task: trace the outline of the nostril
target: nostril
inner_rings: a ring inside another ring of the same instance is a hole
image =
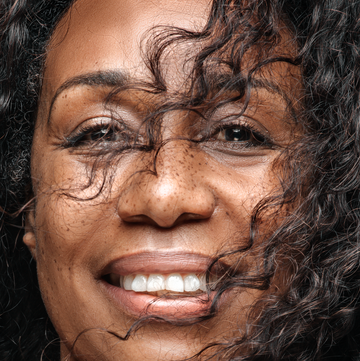
[[[177,224],[192,221],[194,222],[199,221],[210,218],[211,215],[205,214],[187,213],[183,213],[177,218],[176,223]]]
[[[183,213],[178,217],[174,219],[173,217],[167,217],[161,218],[154,215],[150,217],[144,214],[140,215],[136,215],[122,216],[121,218],[124,222],[133,223],[138,223],[151,225],[155,227],[167,228],[171,228],[179,225],[184,223],[197,222],[210,218],[204,215],[192,213]]]
[[[134,198],[126,203],[126,199],[120,199],[118,205],[118,212],[120,217],[124,222],[135,223],[142,223],[165,228],[170,228],[181,223],[198,221],[210,218],[215,210],[215,203],[212,192],[203,191],[191,196],[177,195],[172,194],[171,197],[152,197],[141,194],[141,190],[134,190],[133,194],[127,193],[127,199],[130,195]]]
[[[129,214],[129,215],[122,214],[120,216],[123,221],[129,223],[135,223],[148,224],[154,226],[159,226],[157,222],[148,216],[143,214],[137,215],[133,215]]]

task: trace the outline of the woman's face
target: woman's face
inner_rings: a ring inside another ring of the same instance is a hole
[[[207,314],[210,301],[202,290],[181,293],[181,287],[197,287],[197,282],[218,251],[246,244],[249,233],[250,216],[255,205],[279,186],[279,181],[271,165],[281,149],[293,139],[294,133],[286,102],[280,93],[260,86],[243,117],[228,120],[204,143],[197,145],[178,137],[200,137],[206,128],[203,120],[195,114],[178,111],[169,112],[163,117],[160,131],[163,143],[156,160],[156,173],[142,170],[153,169],[154,153],[136,150],[113,157],[111,164],[102,159],[96,166],[98,171],[93,174],[94,154],[114,148],[139,131],[140,139],[146,138],[140,121],[165,99],[170,99],[187,87],[185,57],[194,55],[195,46],[179,46],[168,50],[165,71],[167,94],[150,95],[139,90],[122,92],[105,105],[103,100],[116,87],[133,80],[151,80],[140,51],[140,41],[154,25],[173,25],[190,29],[199,29],[205,24],[210,5],[207,0],[166,1],[98,0],[79,0],[57,27],[49,44],[32,152],[32,178],[36,205],[28,219],[29,227],[24,239],[37,262],[38,276],[43,299],[50,317],[62,341],[61,354],[65,358],[79,334],[84,331],[75,344],[78,359],[115,360],[174,360],[191,356],[212,341],[223,340],[242,332],[249,308],[261,295],[260,290],[228,291],[221,300],[218,314],[209,320],[191,326],[187,319]],[[279,64],[263,74],[263,78],[277,85],[290,98],[295,95],[299,86],[295,69]],[[131,325],[147,311],[151,315],[168,318],[184,326],[152,320],[126,341],[122,341],[104,330],[124,336]],[[254,252],[246,255],[241,262],[241,272],[254,272],[261,266],[261,254]],[[218,109],[212,117],[220,119],[241,109],[241,103]],[[161,286],[163,277],[170,296],[153,303],[158,293],[143,291]],[[94,177],[89,186],[89,178],[92,173]],[[104,182],[104,168],[108,174]]]

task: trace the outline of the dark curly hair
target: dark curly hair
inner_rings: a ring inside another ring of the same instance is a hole
[[[269,293],[254,306],[254,322],[250,322],[246,332],[225,342],[210,345],[203,352],[209,359],[236,360],[299,360],[360,360],[360,322],[359,317],[360,293],[360,188],[360,123],[359,118],[360,58],[360,0],[214,0],[207,24],[201,32],[191,32],[180,29],[164,29],[147,48],[147,64],[153,75],[152,84],[140,85],[153,92],[166,91],[161,72],[162,53],[174,42],[208,40],[195,57],[189,91],[176,103],[167,103],[157,110],[157,115],[178,108],[194,110],[205,100],[209,101],[211,74],[207,69],[216,64],[228,69],[233,74],[223,88],[238,86],[239,95],[227,102],[235,101],[246,95],[251,87],[252,76],[271,63],[286,62],[300,68],[304,90],[296,108],[296,121],[302,129],[302,137],[285,148],[277,161],[282,179],[282,193],[265,199],[256,206],[252,214],[250,238],[245,248],[226,251],[217,258],[237,255],[250,249],[257,239],[265,237],[257,231],[263,214],[276,214],[282,209],[291,209],[272,234],[267,235],[263,271],[256,275],[236,274],[236,261],[233,273],[218,286],[211,315],[216,312],[217,300],[224,291],[235,286],[268,290],[278,267],[291,265],[291,273],[286,282],[285,291]],[[60,359],[57,336],[44,307],[37,282],[36,265],[25,245],[21,242],[27,205],[31,199],[30,153],[47,45],[54,27],[73,2],[69,0],[2,0],[0,7],[1,60],[0,65],[0,227],[1,247],[0,270],[1,289],[0,356],[1,360],[38,360],[44,355],[52,360]],[[297,54],[282,56],[272,51],[281,40],[280,31],[286,25],[296,43]],[[245,75],[242,71],[241,61],[251,48],[257,55],[257,62]],[[151,136],[145,151],[157,147]]]

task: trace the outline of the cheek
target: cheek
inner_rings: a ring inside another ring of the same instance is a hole
[[[234,218],[232,218],[234,223],[238,222],[247,218],[247,225],[255,207],[265,198],[272,195],[279,194],[281,190],[277,175],[272,172],[271,167],[271,162],[270,161],[253,167],[239,168],[232,168],[225,166],[218,166],[213,170],[212,175],[216,180],[216,190],[217,196],[221,199],[228,211],[232,211]]]
[[[39,284],[44,303],[50,318],[62,340],[74,340],[76,336],[89,327],[109,327],[111,323],[111,317],[100,309],[106,306],[106,300],[100,300],[103,307],[99,309],[96,301],[99,296],[96,271],[99,271],[102,255],[108,250],[107,241],[103,241],[99,236],[107,226],[111,216],[100,204],[85,205],[81,202],[74,201],[53,194],[51,197],[44,197],[37,203],[36,222],[37,255],[37,267]],[[111,208],[111,204],[107,204],[107,209]]]
[[[37,198],[36,217],[35,230],[38,247],[38,253],[46,264],[54,264],[59,272],[63,271],[62,266],[71,267],[77,263],[81,262],[85,256],[92,253],[93,247],[100,244],[95,242],[94,238],[99,242],[98,235],[106,229],[109,223],[114,216],[114,210],[116,207],[113,202],[109,201],[105,203],[99,200],[97,202],[80,199],[76,199],[63,195],[59,195],[54,192],[50,195]],[[94,237],[95,233],[98,237]]]

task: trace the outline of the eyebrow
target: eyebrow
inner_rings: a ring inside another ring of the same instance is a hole
[[[79,75],[68,79],[57,89],[51,100],[47,122],[49,123],[50,121],[53,105],[62,92],[68,89],[79,86],[104,87],[115,88],[125,86],[130,80],[130,76],[128,72],[120,69],[110,70],[91,72]],[[234,77],[230,74],[218,73],[213,73],[209,76],[213,78],[215,88],[219,90],[224,88],[228,91],[239,91],[240,83],[231,81]],[[279,85],[267,79],[259,78],[252,78],[251,83],[251,88],[258,89],[264,89],[274,94],[280,95],[288,104],[289,102],[286,96]]]
[[[232,92],[238,92],[242,88],[246,88],[246,78],[236,79],[232,74],[226,73],[220,73],[212,72],[209,77],[213,79],[213,87],[218,91],[224,90]],[[266,90],[271,93],[279,95],[284,98],[284,92],[279,85],[269,79],[264,78],[260,77],[252,77],[250,84],[250,89],[262,89]]]
[[[252,89],[259,90],[263,89],[272,94],[279,96],[284,101],[287,106],[287,111],[295,123],[296,121],[296,112],[294,108],[293,103],[291,99],[281,86],[280,84],[269,79],[262,77],[252,77],[250,81],[250,92]],[[246,90],[246,78],[235,80],[233,75],[229,73],[216,73],[214,72],[209,74],[213,77],[214,84],[214,88],[218,91],[224,90],[237,93],[242,87]],[[244,81],[244,83],[240,82]]]
[[[87,73],[77,76],[70,78],[63,83],[56,91],[54,95],[51,100],[48,117],[48,123],[49,123],[52,110],[53,106],[55,102],[62,92],[71,88],[79,86],[104,87],[112,87],[110,88],[120,87],[126,84],[129,80],[129,75],[127,71],[121,70],[107,70],[105,71],[100,71]]]

